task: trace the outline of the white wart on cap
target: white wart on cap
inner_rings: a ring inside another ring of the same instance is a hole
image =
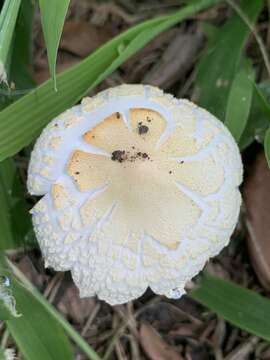
[[[242,163],[237,145],[229,132],[222,123],[209,113],[186,100],[179,100],[151,86],[135,85],[122,85],[107,90],[92,98],[83,99],[81,105],[71,108],[55,119],[44,129],[36,144],[31,157],[28,178],[28,189],[31,194],[43,196],[32,210],[34,227],[46,264],[60,271],[70,270],[82,297],[95,295],[111,304],[120,304],[139,297],[149,286],[155,293],[178,299],[183,293],[186,282],[199,272],[209,258],[219,253],[229,240],[237,221],[241,200],[238,187],[242,180]]]

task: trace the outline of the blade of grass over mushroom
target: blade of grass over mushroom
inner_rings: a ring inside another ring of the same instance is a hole
[[[191,297],[209,308],[232,324],[242,329],[258,336],[270,342],[270,325],[268,317],[265,315],[270,313],[270,300],[252,291],[230,282],[208,275],[204,275],[200,287],[191,293]]]
[[[5,1],[0,14],[0,82],[7,82],[7,68],[6,70],[8,57],[11,48],[12,40],[13,35],[18,14],[21,3],[21,0],[5,0]]]
[[[252,65],[248,60],[237,72],[233,80],[228,99],[226,110],[225,123],[231,132],[234,137],[236,141],[239,141],[247,123],[251,105],[252,100],[253,88],[253,82],[255,75],[253,70]]]
[[[172,15],[159,17],[142,23],[133,27],[111,40],[79,64],[57,76],[57,94],[52,87],[52,81],[50,80],[40,86],[27,95],[10,106],[0,113],[0,161],[9,156],[13,155],[34,139],[45,125],[54,117],[73,105],[95,85],[107,75],[113,71],[123,62],[129,57],[149,42],[155,36],[181,21],[198,12],[220,2],[219,0],[201,0],[195,5],[189,5],[183,8]],[[118,51],[120,45],[123,49],[120,55]],[[142,32],[146,37],[144,40],[141,36]],[[116,59],[120,56],[120,60]]]
[[[0,241],[0,250],[10,249],[23,246],[27,243],[29,245],[33,245],[33,235],[30,216],[26,209],[26,204],[23,195],[20,182],[19,181],[16,172],[16,168],[12,159],[8,159],[0,163]]]
[[[206,108],[224,122],[229,94],[233,79],[240,62],[243,48],[250,32],[249,28],[236,13],[221,27],[216,36],[212,38],[207,49],[203,55],[198,65],[198,69],[196,81],[196,87],[200,105]],[[263,1],[245,0],[241,2],[241,9],[253,24],[257,17],[262,9],[263,5]]]
[[[70,0],[39,0],[39,4],[41,13],[41,18],[43,31],[45,39],[47,49],[49,66],[51,75],[53,79],[55,91],[57,87],[56,80],[56,67],[57,53],[61,35],[64,23]]]
[[[31,322],[36,322],[38,327],[41,322],[39,319],[39,314],[45,315],[52,323],[47,325],[41,324],[41,330],[45,332],[44,337],[46,336],[46,332],[50,332],[53,338],[58,339],[56,334],[60,334],[64,345],[67,344],[66,339],[64,341],[62,329],[67,334],[87,356],[91,360],[101,360],[99,356],[96,353],[81,336],[69,323],[39,292],[24,275],[20,270],[13,265],[10,261],[6,259],[5,262],[15,277],[13,283],[14,292],[18,305],[18,311],[27,318],[27,326],[31,326]],[[31,336],[26,334],[27,339],[25,340],[28,345],[35,341],[36,335],[31,341]],[[16,337],[12,332],[12,324],[8,321],[8,327],[17,342]],[[52,357],[47,359],[70,359],[69,354],[68,357]],[[34,303],[36,315],[32,315],[34,307],[30,306],[32,301]],[[16,328],[16,333],[19,338],[20,335],[20,331],[19,333]],[[18,322],[13,321],[13,325],[16,326]],[[42,337],[36,342],[39,343],[43,339]],[[61,343],[54,345],[58,347],[61,346]],[[54,330],[57,324],[59,325],[55,331]],[[42,359],[44,358],[39,357],[33,359]],[[18,321],[24,317],[17,319]],[[20,327],[21,331],[25,331]],[[30,322],[29,319],[33,319]],[[46,319],[43,321],[46,323]],[[40,335],[40,332],[36,333]],[[26,358],[31,360],[32,358]],[[29,307],[28,304],[28,299],[29,301]]]

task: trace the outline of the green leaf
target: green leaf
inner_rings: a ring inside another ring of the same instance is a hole
[[[30,216],[26,209],[26,204],[23,195],[20,182],[19,181],[16,172],[16,168],[14,162],[10,159],[8,159],[0,163],[0,230],[0,250],[2,250],[14,248],[28,244],[29,245],[33,245],[33,236]]]
[[[211,40],[207,49],[200,61],[197,68],[196,87],[200,105],[204,107],[224,122],[228,98],[235,73],[239,65],[244,45],[248,37],[250,30],[238,15],[234,15],[220,28],[215,38]],[[255,22],[258,15],[262,9],[263,5],[263,0],[256,1],[252,0],[242,0],[241,5],[242,10],[251,22]]]
[[[39,0],[39,4],[41,13],[41,18],[43,31],[47,49],[48,55],[48,59],[51,76],[53,77],[55,91],[56,89],[56,67],[57,53],[64,23],[70,0]]]
[[[204,275],[200,287],[191,293],[191,297],[212,310],[235,326],[254,334],[270,342],[270,325],[268,313],[270,315],[270,300],[252,291],[230,282],[208,275]]]
[[[16,318],[9,318],[6,322],[7,327],[22,353],[27,360],[57,360],[61,359],[70,360],[74,359],[70,344],[63,329],[55,319],[25,285],[18,281],[14,274],[14,270],[15,266],[0,253],[0,274],[9,278],[9,290],[16,300],[16,307],[21,316]]]
[[[5,0],[4,4],[1,10],[0,17],[0,45],[1,43],[0,50],[0,81],[7,82],[7,62],[11,47],[13,35],[18,14],[21,2],[21,0]]]
[[[11,204],[10,203],[11,201],[10,196],[8,191],[10,191],[11,184],[7,184],[8,180],[6,176],[8,173],[5,169],[9,170],[9,160],[5,160],[7,161],[0,163],[0,226],[1,230],[0,235],[0,248],[1,250],[18,246],[18,242],[13,239],[12,230],[10,211]]]
[[[239,141],[248,121],[249,114],[252,100],[253,88],[253,82],[255,75],[251,64],[252,63],[248,62],[240,68],[236,74],[232,84],[228,98],[228,101],[226,111],[225,124],[229,129],[237,142]]]
[[[0,110],[1,110],[23,95],[32,90],[35,85],[30,72],[31,68],[32,46],[32,27],[34,11],[35,6],[33,0],[22,0],[17,20],[12,43],[11,50],[9,56],[9,66],[7,71],[9,82],[13,86],[11,87],[7,86],[7,84],[0,84],[0,91],[3,96],[0,96]]]
[[[28,89],[32,89],[35,84],[31,76],[30,71],[31,64],[32,58],[32,36],[33,20],[35,7],[35,3],[31,0],[22,0],[21,6],[16,24],[14,40],[12,54],[10,72],[10,79],[15,85],[16,89],[22,89],[22,92],[24,92]],[[22,94],[19,90],[18,95]],[[13,92],[11,90],[11,97]]]
[[[29,291],[18,283],[14,281],[12,287],[13,294],[16,299],[17,307],[22,316],[18,318],[14,318],[7,320],[7,326],[10,332],[26,359],[31,360],[53,360],[53,359],[57,360],[61,359],[70,360],[74,359],[69,342],[62,328],[38,301],[33,297]]]
[[[57,84],[58,90],[56,93],[52,88],[52,80],[48,81],[21,99],[20,99],[0,113],[0,161],[16,153],[37,136],[41,130],[49,121],[62,112],[73,105],[84,95],[113,71],[123,62],[129,57],[145,45],[158,34],[199,11],[204,9],[219,2],[219,0],[201,0],[195,5],[189,5],[183,8],[174,14],[169,16],[165,16],[149,20],[131,28],[113,39],[77,65],[57,76]],[[119,55],[118,51],[120,43],[122,50]]]
[[[42,314],[46,314],[52,323],[59,324],[61,332],[62,335],[62,328],[69,336],[88,357],[89,359],[94,360],[101,360],[99,356],[96,353],[80,335],[59,312],[47,301],[31,283],[18,268],[17,268],[8,260],[4,261],[11,270],[11,274],[13,274],[20,283],[19,285],[17,281],[13,283],[16,288],[19,286],[19,292],[24,291],[24,295],[27,294],[28,298],[35,303],[38,310],[35,316],[38,317],[38,313],[40,310]],[[23,301],[24,309],[20,308],[20,298],[17,297],[16,293],[13,294],[16,298],[18,306],[18,311],[19,309],[26,318],[30,320],[32,316],[30,309],[27,308],[27,304]],[[53,334],[53,328],[48,327],[47,330]],[[36,326],[39,326],[39,321],[41,321],[36,318],[37,322]],[[55,342],[57,339],[57,334],[55,334]],[[67,359],[65,358],[59,357],[58,359]],[[35,360],[40,358],[38,356]],[[10,273],[6,273],[7,276]],[[9,325],[9,329],[12,331]]]
[[[270,104],[267,98],[266,97],[267,95],[264,95],[264,94],[261,88],[254,83],[255,94],[257,98],[261,109],[264,114],[268,117],[270,123]],[[270,96],[270,85],[269,81],[264,83],[263,89],[264,89],[267,93],[269,98]],[[268,86],[265,85],[268,84]]]
[[[270,99],[270,81],[268,80],[258,85],[254,84],[254,90],[252,104],[250,114],[246,128],[240,140],[239,145],[242,150],[252,143],[255,139],[263,144],[264,141],[265,133],[268,128],[270,124],[270,107],[269,103]]]
[[[270,127],[269,127],[265,134],[264,143],[264,147],[265,153],[269,168],[270,168]]]
[[[203,31],[207,38],[208,44],[208,48],[213,41],[214,43],[217,36],[218,36],[219,28],[211,23],[205,22],[203,23],[202,24],[202,31]]]

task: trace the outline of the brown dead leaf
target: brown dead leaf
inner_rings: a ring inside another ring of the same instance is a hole
[[[198,333],[198,325],[194,323],[180,323],[176,328],[169,331],[169,335],[172,336],[191,337],[195,337]]]
[[[170,87],[178,81],[186,76],[192,67],[203,45],[203,36],[201,32],[197,30],[195,33],[183,33],[181,32],[171,41],[159,60],[143,78],[143,83],[152,85],[166,89]]]
[[[192,314],[192,309],[186,307],[183,300],[181,303],[181,307],[171,303],[163,301],[157,303],[150,306],[144,311],[142,311],[140,317],[139,315],[139,320],[143,322],[155,324],[155,327],[162,331],[166,332],[166,333],[179,326],[179,324],[190,322],[200,325],[202,324],[201,320]]]
[[[258,277],[265,289],[270,290],[270,248],[269,244],[270,240],[270,173],[263,151],[257,155],[257,157],[251,169],[250,175],[245,183],[244,192],[244,197],[246,208],[246,212],[247,216],[246,220],[249,234],[248,239],[248,244],[251,260]]]
[[[162,33],[153,39],[149,44],[144,47],[139,51],[128,59],[123,65],[122,63],[121,69],[126,73],[124,80],[126,82],[132,82],[130,83],[140,82],[151,66],[156,63],[157,59],[162,55],[163,51],[179,32],[179,28],[174,28]]]
[[[24,273],[31,282],[33,284],[37,287],[39,288],[42,287],[43,283],[43,275],[37,271],[37,269],[34,265],[34,264],[31,260],[28,255],[23,255],[22,257],[16,265],[17,265],[20,270]]]
[[[139,336],[140,334],[140,341],[141,345],[145,352],[151,360],[183,360],[182,356],[170,345],[165,342],[154,328],[150,324],[144,323],[140,327]]]
[[[67,21],[64,26],[62,37],[60,43],[60,49],[67,51],[77,56],[82,57],[86,56],[107,41],[114,35],[108,27],[97,27],[92,25],[85,21]]]
[[[59,52],[58,56],[58,60],[57,64],[56,69],[57,74],[60,73],[65,70],[79,62],[80,60],[79,58],[67,53],[63,53]],[[35,71],[33,75],[34,78],[37,84],[41,84],[42,83],[50,78],[50,73],[47,61],[47,58],[46,61],[40,61],[40,63],[35,67]]]
[[[96,304],[95,298],[90,298],[80,299],[79,296],[78,291],[74,284],[71,284],[67,289],[63,295],[60,302],[58,304],[58,309],[65,315],[70,317],[74,321],[79,324],[82,324],[85,320],[90,314],[94,308]]]
[[[100,28],[92,25],[85,21],[77,21],[67,21],[65,24],[59,47],[57,58],[57,62],[56,69],[58,74],[79,62],[80,60],[88,55],[114,36],[111,28],[105,27]],[[41,35],[39,42],[40,49],[35,58],[34,74],[34,78],[37,83],[40,84],[47,80],[50,76],[46,52],[44,51],[45,47],[45,42],[43,37]]]

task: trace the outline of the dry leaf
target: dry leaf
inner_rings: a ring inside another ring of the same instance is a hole
[[[57,74],[60,73],[65,70],[79,62],[80,60],[79,58],[67,53],[63,53],[59,52],[58,56],[58,60],[57,64],[56,69]],[[50,73],[47,61],[46,59],[46,62],[40,61],[40,63],[36,66],[34,74],[34,78],[38,85],[42,83],[50,78]]]
[[[121,67],[124,71],[126,75],[125,76],[124,81],[133,83],[140,82],[151,66],[157,62],[163,51],[177,35],[179,32],[179,28],[174,28],[162,33],[155,38],[147,45],[140,50],[128,59]]]
[[[161,88],[167,89],[181,79],[184,78],[193,66],[199,52],[203,45],[203,34],[199,31],[192,33],[184,33],[180,32],[169,44],[162,55],[160,59],[143,78],[143,83],[148,84],[148,83]]]
[[[58,304],[58,308],[63,314],[72,318],[75,322],[80,324],[84,322],[89,315],[90,315],[96,304],[95,298],[90,298],[80,299],[79,296],[78,291],[74,284],[71,284],[67,289],[63,295],[60,302]]]
[[[105,27],[100,28],[92,25],[85,21],[67,21],[65,24],[59,47],[57,58],[57,73],[60,73],[75,64],[88,55],[107,41],[114,36],[111,30]],[[36,57],[34,78],[37,83],[40,84],[49,79],[50,75],[46,53],[44,53],[45,43],[42,36],[39,41],[41,49],[40,56]]]
[[[19,268],[24,274],[31,282],[33,284],[37,287],[40,288],[44,285],[43,284],[44,279],[43,274],[39,273],[31,260],[27,254],[26,254],[22,256],[17,264],[16,264]]]
[[[170,345],[165,342],[154,328],[149,324],[143,323],[140,328],[139,334],[140,336],[140,341],[141,345],[145,352],[151,360],[183,360],[182,356]]]
[[[60,43],[60,49],[71,52],[71,53],[80,57],[84,57],[86,56],[100,46],[111,38],[115,35],[106,27],[98,27],[91,25],[85,21],[67,21],[64,26],[62,37]]]
[[[257,157],[251,170],[250,176],[248,178],[244,188],[244,198],[246,207],[247,219],[247,225],[249,233],[248,240],[249,251],[252,263],[259,279],[265,289],[270,290],[270,208],[270,173],[263,151]]]

